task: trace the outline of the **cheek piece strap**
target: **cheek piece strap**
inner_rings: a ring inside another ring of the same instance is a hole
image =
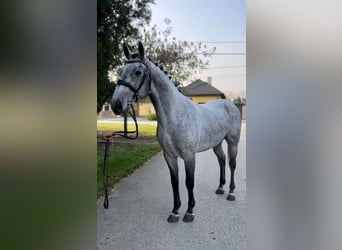
[[[134,94],[133,98],[135,103],[138,99],[138,94],[144,83],[147,77],[149,77],[149,81],[148,83],[149,87],[149,91],[151,87],[151,80],[150,73],[147,66],[144,62],[140,61],[127,61],[126,64],[131,63],[137,63],[137,62],[141,63],[145,65],[146,69],[144,73],[143,77],[140,83],[137,88],[134,88],[131,84],[124,80],[120,79],[117,83],[118,86],[122,85],[129,88]]]

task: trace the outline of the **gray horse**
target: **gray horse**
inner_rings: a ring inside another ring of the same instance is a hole
[[[170,173],[173,191],[174,203],[173,210],[168,218],[168,222],[177,222],[179,218],[178,210],[181,205],[179,193],[178,167],[177,160],[178,157],[182,158],[185,164],[186,178],[186,185],[188,192],[188,207],[182,221],[189,222],[194,221],[194,216],[193,209],[195,205],[193,190],[194,186],[195,154],[212,148],[217,157],[220,167],[220,179],[216,194],[224,194],[226,156],[222,149],[222,143],[225,139],[228,144],[229,165],[231,173],[229,192],[227,199],[231,201],[235,200],[234,188],[235,190],[234,175],[236,165],[237,149],[240,136],[241,122],[241,116],[239,111],[234,104],[224,99],[211,101],[204,104],[196,104],[185,96],[181,94],[166,74],[157,66],[145,57],[143,45],[139,41],[137,54],[132,54],[124,43],[124,54],[128,60],[122,70],[121,75],[113,95],[111,106],[113,111],[117,114],[127,113],[130,103],[140,98],[150,97],[156,111],[158,125],[157,130],[157,138],[163,150],[164,157],[167,163]]]

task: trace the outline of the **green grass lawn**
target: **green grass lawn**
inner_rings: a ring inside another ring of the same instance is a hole
[[[120,144],[116,145],[110,145],[108,163],[108,189],[109,189],[122,178],[132,173],[144,163],[161,150],[159,144],[142,145],[126,144]],[[97,191],[98,197],[102,195],[104,191],[103,182],[103,174],[104,152],[104,145],[100,145],[98,150],[97,157]]]
[[[115,143],[115,136],[113,145],[111,143],[109,147],[108,170],[107,169],[108,177],[108,191],[112,188],[114,184],[118,182],[122,178],[132,173],[157,153],[161,151],[161,149],[158,143],[156,143],[156,126],[148,125],[139,125],[139,136],[136,142],[131,140],[124,144],[124,141],[129,139],[121,139],[120,143]],[[104,155],[105,143],[98,143],[97,152],[97,194],[99,198],[104,193],[103,180],[103,173]],[[97,123],[97,130],[102,131],[116,131],[123,130],[123,124],[109,123]],[[135,125],[129,125],[127,130],[135,130]],[[140,144],[138,140],[144,140],[145,144]]]
[[[143,124],[139,124],[138,127],[139,134],[139,138],[149,139],[154,138],[155,138],[156,134],[156,126]],[[123,124],[124,123],[97,123],[97,130],[100,131],[110,131],[112,132],[117,131],[121,131],[124,129]],[[128,124],[128,130],[131,131],[135,131],[135,125],[133,124]]]

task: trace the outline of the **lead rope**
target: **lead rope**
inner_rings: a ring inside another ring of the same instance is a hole
[[[107,165],[108,159],[109,143],[110,143],[109,140],[106,140],[105,149],[104,160],[103,177],[103,181],[105,196],[103,205],[105,209],[108,209],[109,204],[108,195],[108,189],[107,191],[108,182]]]
[[[108,171],[107,173],[108,165],[109,147],[110,141],[106,139],[105,150],[104,159],[103,176],[103,180],[104,190],[105,196],[103,205],[106,210],[109,206],[108,191],[107,186],[108,188]],[[129,104],[130,108],[130,109],[128,113],[131,117],[133,120],[135,124],[135,131],[119,131],[113,132],[113,136],[118,135],[125,138],[135,140],[138,136],[138,126],[135,112],[134,107],[132,103]],[[135,133],[135,136],[129,136],[126,134],[132,134]],[[124,127],[127,128],[127,126]]]

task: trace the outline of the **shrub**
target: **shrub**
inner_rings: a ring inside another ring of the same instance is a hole
[[[157,117],[155,113],[151,113],[153,114],[149,114],[146,118],[148,119],[146,120],[152,121],[156,121],[157,119]]]
[[[239,95],[238,97],[233,100],[233,103],[236,105],[243,105],[242,101]]]

